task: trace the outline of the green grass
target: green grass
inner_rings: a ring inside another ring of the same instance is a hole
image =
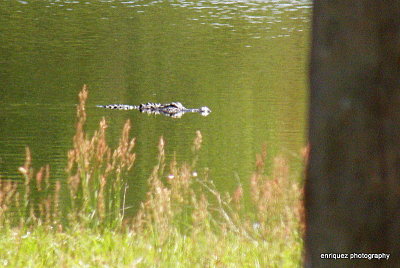
[[[244,189],[240,184],[233,193],[220,193],[206,172],[193,175],[202,141],[202,134],[198,131],[194,140],[192,150],[194,155],[189,164],[165,163],[164,139],[160,137],[158,161],[149,177],[147,196],[134,216],[128,217],[124,214],[124,191],[128,177],[128,172],[135,160],[134,139],[129,138],[130,122],[125,123],[117,149],[110,149],[105,138],[107,125],[104,119],[100,122],[99,129],[90,137],[85,131],[85,104],[88,94],[85,86],[79,95],[80,102],[77,109],[77,121],[73,147],[68,154],[66,183],[52,181],[48,166],[35,171],[31,168],[31,152],[27,149],[25,164],[19,169],[24,179],[24,184],[0,180],[0,266],[15,267],[299,267],[302,261],[302,235],[303,225],[302,186],[289,173],[288,165],[284,159],[276,158],[271,172],[266,173],[264,167],[267,154],[265,148],[256,158],[256,168],[248,183],[250,189]],[[59,198],[62,185],[66,185],[69,196],[69,206],[61,207]]]
[[[11,267],[101,267],[107,266],[114,267],[299,267],[301,258],[301,240],[298,234],[294,234],[293,241],[249,241],[232,234],[223,236],[200,234],[193,236],[188,236],[177,234],[170,237],[160,246],[151,235],[145,234],[135,235],[131,232],[118,232],[107,229],[101,232],[86,228],[78,230],[71,229],[64,232],[53,232],[44,227],[38,227],[28,232],[22,229],[3,231],[0,238],[0,265]]]

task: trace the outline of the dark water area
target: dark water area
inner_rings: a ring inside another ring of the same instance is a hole
[[[197,130],[202,131],[203,143],[197,168],[200,174],[206,168],[220,190],[233,190],[239,180],[245,185],[254,168],[255,156],[266,143],[270,162],[275,155],[285,155],[293,170],[299,169],[301,161],[299,152],[305,145],[307,94],[307,64],[310,6],[309,1],[53,1],[1,1],[0,6],[0,175],[2,179],[22,180],[17,170],[24,162],[25,145],[31,148],[34,168],[47,164],[51,165],[51,177],[66,182],[67,151],[71,148],[75,122],[77,94],[85,83],[89,88],[87,132],[93,133],[102,117],[106,118],[108,125],[107,139],[113,146],[117,143],[125,120],[130,119],[133,125],[132,136],[137,137],[137,159],[129,181],[128,202],[133,203],[142,199],[146,190],[146,182],[157,159],[157,142],[162,135],[166,142],[167,162],[175,155],[178,162],[190,162],[192,157],[191,146]],[[178,118],[143,114],[136,111],[118,111],[99,109],[95,105],[118,103],[135,105],[147,102],[166,102],[178,101],[190,108],[207,106],[213,111],[207,118],[195,113]]]

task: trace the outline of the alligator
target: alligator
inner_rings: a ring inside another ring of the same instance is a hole
[[[193,113],[195,112],[199,113],[203,116],[208,116],[212,111],[206,106],[198,108],[193,109],[184,107],[180,102],[173,102],[165,104],[157,103],[153,103],[149,102],[144,104],[136,105],[117,104],[103,105],[97,105],[97,107],[109,109],[124,110],[138,110],[143,113],[154,114],[160,114],[168,116],[175,118],[180,118],[184,114],[189,112]]]

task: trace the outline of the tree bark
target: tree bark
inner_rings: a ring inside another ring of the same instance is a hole
[[[309,125],[310,158],[308,163],[305,190],[306,224],[305,249],[305,267],[400,267],[400,1],[390,0],[315,0],[314,6],[310,80],[311,91],[310,96]],[[350,253],[385,253],[390,254],[389,260],[350,259]],[[321,254],[338,253],[349,254],[347,258],[339,260],[321,258]]]

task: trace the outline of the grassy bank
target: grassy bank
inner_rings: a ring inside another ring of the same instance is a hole
[[[25,165],[19,167],[24,183],[0,181],[0,265],[11,267],[53,267],[57,266],[74,267],[110,266],[115,267],[297,267],[301,264],[302,244],[302,220],[301,185],[290,176],[288,166],[284,159],[276,157],[272,171],[267,175],[264,166],[267,155],[265,148],[256,158],[255,171],[249,179],[248,188],[244,189],[240,184],[233,193],[220,193],[206,172],[194,172],[202,140],[201,132],[197,131],[192,148],[194,157],[187,163],[165,163],[164,140],[160,137],[158,160],[148,181],[148,192],[136,215],[129,217],[125,216],[125,196],[129,170],[134,165],[135,157],[134,148],[136,140],[129,137],[130,121],[125,122],[118,147],[113,149],[108,146],[106,140],[107,121],[101,120],[98,130],[90,137],[85,131],[86,114],[85,105],[88,94],[85,86],[80,93],[77,114],[76,132],[73,141],[73,147],[68,153],[66,181],[54,181],[47,166],[36,171],[32,169],[30,152],[27,148]],[[68,205],[60,206],[60,193],[65,186],[69,192]]]
[[[241,238],[234,234],[219,235],[199,234],[195,236],[187,236],[179,234],[173,235],[161,245],[157,245],[158,241],[150,234],[136,235],[130,232],[117,232],[110,229],[100,233],[92,229],[70,230],[63,232],[50,232],[42,226],[28,232],[20,230],[9,230],[1,235],[0,242],[0,265],[11,267],[85,267],[108,266],[115,267],[299,267],[300,255],[300,239],[271,241],[267,240],[255,243]]]

